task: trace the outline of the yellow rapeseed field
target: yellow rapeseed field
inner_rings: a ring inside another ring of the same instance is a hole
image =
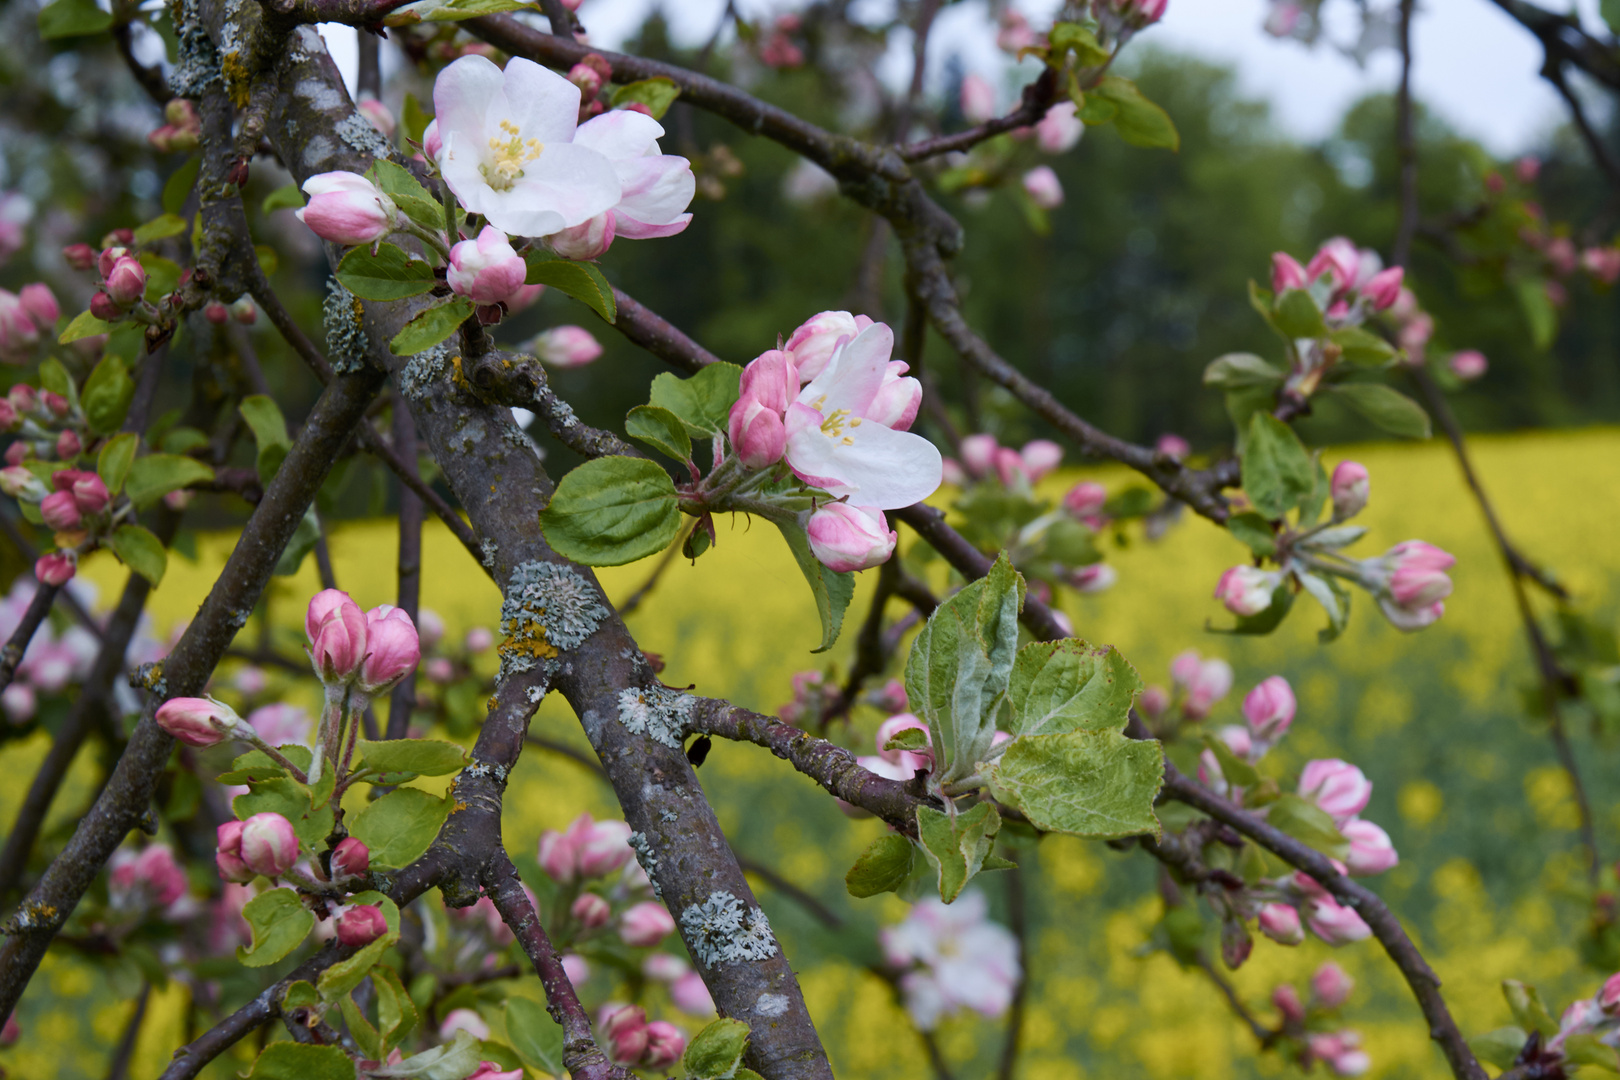
[[[1240,695],[1266,674],[1287,674],[1300,695],[1299,719],[1275,758],[1278,775],[1312,757],[1343,756],[1363,765],[1376,786],[1368,815],[1390,829],[1404,862],[1377,883],[1428,951],[1465,1032],[1478,1033],[1509,1022],[1497,984],[1510,977],[1541,984],[1555,1012],[1571,994],[1592,992],[1603,973],[1582,966],[1577,950],[1585,916],[1568,787],[1519,698],[1530,672],[1504,572],[1446,448],[1437,444],[1346,448],[1372,471],[1372,503],[1360,520],[1372,531],[1351,553],[1368,556],[1417,536],[1456,554],[1455,590],[1442,623],[1418,636],[1395,633],[1359,595],[1348,634],[1329,647],[1316,644],[1321,612],[1303,600],[1279,634],[1257,640],[1205,633],[1230,619],[1209,596],[1222,569],[1243,559],[1244,548],[1190,514],[1163,541],[1108,548],[1120,580],[1110,592],[1066,602],[1080,637],[1117,646],[1149,682],[1166,682],[1169,658],[1188,646],[1232,661],[1239,683],[1213,721],[1234,722]],[[1031,1002],[1024,1034],[1024,1080],[1279,1076],[1297,1071],[1273,1055],[1263,1055],[1202,976],[1150,947],[1161,910],[1150,859],[1067,838],[1042,841],[1032,875]],[[850,919],[848,932],[827,935],[761,882],[755,884],[799,973],[841,1077],[924,1076],[921,1051],[885,985],[864,971],[876,928],[906,910],[894,896],[855,902],[842,892],[842,873],[882,826],[843,818],[825,797],[764,750],[717,746],[701,775],[738,850],[810,889]],[[667,660],[664,681],[768,711],[788,700],[794,671],[846,662],[851,631],[829,658],[810,655],[817,629],[809,596],[774,528],[721,521],[718,545],[694,566],[678,562],[629,621],[643,647]],[[1590,431],[1477,439],[1477,461],[1508,528],[1529,555],[1555,568],[1587,610],[1611,617],[1620,554],[1613,542],[1620,488],[1620,431]],[[1363,1032],[1376,1077],[1432,1077],[1446,1072],[1398,975],[1372,942],[1335,951],[1314,943],[1290,951],[1262,941],[1233,983],[1264,1020],[1273,985],[1304,980],[1330,954],[1359,982],[1344,1021]],[[0,1061],[16,1077],[101,1075],[131,1005],[98,989],[95,970],[66,953],[50,957],[24,1003],[25,1040]],[[574,764],[536,752],[527,754],[508,792],[504,835],[514,851],[532,851],[540,829],[560,827],[581,809],[616,814],[611,793]],[[423,599],[455,632],[497,622],[498,592],[441,527],[427,533]],[[393,600],[395,535],[387,522],[345,526],[331,541],[337,579],[364,607]],[[163,630],[194,613],[232,539],[208,536],[194,564],[175,557],[151,608]],[[180,1040],[183,990],[173,983],[153,1000],[132,1076],[154,1077]],[[940,1042],[962,1077],[992,1076],[1002,1025],[972,1017],[947,1023]],[[1609,746],[1578,735],[1611,856],[1620,855]],[[309,563],[299,577],[274,583],[278,617],[292,623],[317,585]],[[98,771],[82,760],[53,813],[58,824],[81,815]],[[535,721],[536,730],[583,745],[566,704],[550,698]],[[7,776],[25,777],[46,751],[44,734],[0,756]],[[651,562],[601,574],[610,596],[624,597],[644,580]],[[84,570],[109,598],[122,582],[122,568],[101,556]],[[14,816],[24,785],[0,784],[0,823]],[[1114,490],[1134,482],[1122,469],[1085,470]],[[1000,913],[1005,887],[990,874],[981,884]],[[1054,495],[1083,474],[1075,470],[1047,482]],[[852,624],[864,616],[866,581],[851,610]],[[874,715],[856,722],[869,744]]]

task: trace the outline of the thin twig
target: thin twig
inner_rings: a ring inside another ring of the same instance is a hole
[[[1205,954],[1201,950],[1197,956],[1197,965],[1220,992],[1237,1018],[1247,1027],[1257,1040],[1262,1048],[1268,1047],[1276,1034],[1260,1022],[1248,1008],[1229,981],[1219,972]]]
[[[1006,1018],[1005,1033],[996,1075],[998,1080],[1014,1080],[1021,1046],[1030,979],[1028,937],[1027,902],[1023,867],[1015,855],[1014,864],[1004,874],[1009,908],[1009,928],[1016,940],[1020,974]]]
[[[126,1080],[138,1037],[141,1025],[146,1013],[151,990],[151,983],[143,982],[130,1018],[127,1022],[109,1065],[107,1080]]]
[[[682,550],[687,540],[699,525],[695,518],[682,529],[664,551],[658,562],[645,580],[618,608],[620,617],[625,618],[632,614],[654,589],[667,569],[674,563],[676,557]]]
[[[4,647],[0,649],[0,690],[5,689],[13,681],[16,671],[36,632],[44,622],[61,589],[60,585],[39,583],[20,622]]]

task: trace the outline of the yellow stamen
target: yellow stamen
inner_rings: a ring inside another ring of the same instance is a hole
[[[509,190],[515,181],[524,175],[523,166],[539,157],[545,148],[538,139],[522,139],[519,127],[509,120],[502,120],[499,126],[505,138],[490,137],[488,144],[493,156],[492,161],[480,168],[486,180],[496,190]]]

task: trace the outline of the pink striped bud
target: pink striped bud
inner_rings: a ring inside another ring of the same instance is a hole
[[[1313,998],[1318,1006],[1325,1009],[1337,1009],[1347,1001],[1355,984],[1353,979],[1338,965],[1330,960],[1322,964],[1310,979]]]
[[[106,509],[111,497],[105,483],[98,474],[88,471],[79,471],[73,482],[71,491],[76,504],[81,513],[92,515],[101,513]]]
[[[1357,461],[1342,461],[1334,469],[1330,485],[1335,521],[1345,520],[1356,515],[1367,505],[1370,495],[1370,477],[1367,469]]]
[[[1278,582],[1277,574],[1248,565],[1240,565],[1228,569],[1221,578],[1214,593],[1215,598],[1221,600],[1228,610],[1240,616],[1253,616],[1269,608]]]
[[[1386,310],[1396,302],[1400,292],[1404,273],[1403,268],[1398,266],[1383,270],[1373,275],[1360,289],[1361,295],[1369,301],[1375,310]]]
[[[579,831],[577,853],[579,873],[587,878],[606,876],[621,869],[634,856],[629,841],[632,830],[624,821],[596,821]],[[588,823],[589,817],[582,815]]]
[[[1261,908],[1257,918],[1257,925],[1265,936],[1282,945],[1294,946],[1303,942],[1305,936],[1299,913],[1293,906],[1280,903],[1269,903]]]
[[[263,812],[251,816],[243,821],[238,856],[255,873],[274,878],[292,868],[298,857],[298,840],[291,824],[284,816],[273,812]]]
[[[812,551],[820,563],[835,571],[850,572],[862,570],[882,564],[892,555],[898,538],[896,532],[889,530],[885,516],[880,509],[856,507],[840,502],[825,504],[810,515],[806,529]]]
[[[1319,759],[1308,762],[1302,772],[1298,788],[1298,794],[1318,807],[1342,824],[1361,812],[1369,802],[1372,784],[1358,767],[1339,759]]]
[[[57,438],[55,448],[58,458],[63,461],[72,461],[78,457],[82,451],[83,447],[82,441],[76,432],[71,429],[61,431]]]
[[[781,415],[797,397],[800,389],[800,376],[791,353],[784,350],[767,350],[743,368],[738,395],[742,398],[752,397],[765,407]]]
[[[183,897],[187,890],[187,880],[184,872],[176,860],[172,849],[167,844],[151,844],[137,854],[126,849],[115,855],[110,867],[109,894],[116,906],[132,906],[146,902],[166,907]]]
[[[567,73],[566,78],[581,90],[581,100],[588,101],[596,97],[603,84],[603,78],[591,67],[582,63],[573,65]]]
[[[791,354],[800,379],[806,383],[820,374],[830,361],[835,350],[842,341],[851,339],[873,323],[866,315],[854,315],[846,311],[823,311],[799,326],[783,345],[783,349]]]
[[[40,392],[39,399],[51,414],[60,419],[68,416],[72,407],[67,398],[52,391],[46,390]]]
[[[603,349],[599,342],[584,328],[572,325],[564,325],[542,332],[530,341],[528,347],[544,364],[562,369],[578,368],[592,363],[602,355]]]
[[[34,571],[36,579],[42,584],[61,586],[73,578],[76,572],[76,564],[72,555],[65,553],[51,553],[39,557],[36,561]]]
[[[1272,676],[1263,681],[1251,690],[1244,700],[1242,710],[1249,727],[1255,738],[1270,742],[1280,738],[1290,727],[1296,711],[1296,699],[1287,680],[1281,676]]]
[[[242,721],[230,707],[211,699],[191,697],[181,697],[168,700],[156,711],[155,720],[159,727],[181,742],[194,747],[212,746],[229,737]]]
[[[388,605],[381,605],[366,613],[365,647],[367,651],[360,671],[359,684],[365,692],[374,696],[388,690],[414,670],[420,658],[420,646],[417,631],[408,614],[402,609]]]
[[[594,893],[583,892],[570,907],[570,914],[586,929],[595,929],[606,925],[611,919],[611,905],[606,899]]]
[[[126,308],[140,300],[144,294],[146,283],[146,272],[138,260],[131,255],[123,255],[116,260],[106,278],[106,293],[118,307]]]
[[[20,420],[18,413],[7,398],[0,397],[0,432],[8,431],[17,426]]]
[[[333,851],[330,861],[331,872],[334,879],[345,877],[361,877],[369,872],[369,849],[365,843],[354,837],[349,837],[340,842]]]
[[[398,212],[392,200],[368,179],[355,173],[336,171],[310,176],[301,187],[309,197],[308,204],[295,212],[295,216],[323,239],[345,246],[369,245],[381,241],[393,231]]]
[[[1318,898],[1312,902],[1310,915],[1307,921],[1310,930],[1329,945],[1337,946],[1363,940],[1370,936],[1371,930],[1360,916],[1354,910],[1325,898]]]
[[[1091,481],[1083,481],[1073,486],[1064,496],[1063,507],[1071,515],[1080,519],[1096,519],[1101,515],[1108,496],[1106,488],[1101,484]]]
[[[65,261],[72,269],[82,271],[89,270],[95,267],[97,262],[97,253],[88,243],[75,243],[62,248],[62,254]]]
[[[1292,256],[1280,251],[1272,254],[1272,270],[1271,285],[1273,293],[1280,294],[1286,290],[1304,288],[1307,282],[1305,269]]]
[[[106,291],[98,291],[92,295],[89,305],[89,311],[96,318],[104,322],[115,322],[123,317],[123,309]]]
[[[60,307],[51,289],[45,283],[32,283],[22,287],[19,291],[18,296],[22,308],[36,325],[43,331],[53,327],[60,316]]]
[[[442,140],[437,127],[437,119],[429,123],[423,133],[423,151],[428,160],[436,162],[442,149]]]
[[[1170,706],[1170,696],[1167,690],[1161,686],[1155,685],[1149,685],[1142,693],[1137,706],[1139,710],[1150,718],[1156,718],[1164,714]]]
[[[357,673],[365,657],[366,645],[367,619],[347,593],[329,588],[313,597],[306,613],[306,633],[311,644],[312,661],[316,672],[323,682],[341,684],[349,682]]]
[[[608,1056],[616,1064],[628,1066],[637,1064],[647,1049],[649,1037],[645,1012],[640,1006],[627,1005],[608,1013],[601,1022],[602,1032],[607,1041]]]
[[[96,265],[103,282],[111,275],[112,271],[118,260],[128,254],[127,248],[121,245],[106,245],[97,257]]]
[[[336,935],[341,945],[358,948],[367,945],[384,936],[388,931],[386,919],[379,907],[372,905],[353,905],[336,920]]]
[[[475,304],[490,305],[501,303],[522,288],[527,266],[511,245],[505,233],[493,226],[485,226],[477,238],[457,242],[450,251],[447,280],[454,293],[470,298]]]
[[[1353,242],[1343,237],[1336,237],[1324,243],[1306,267],[1307,279],[1313,283],[1325,273],[1331,277],[1336,288],[1347,288],[1355,282],[1360,268],[1360,253]]]
[[[539,838],[538,851],[538,861],[543,871],[556,882],[564,884],[572,882],[577,874],[577,854],[578,842],[570,830],[561,834],[554,830],[544,830]]]
[[[651,1022],[646,1029],[648,1038],[647,1045],[640,1062],[643,1068],[659,1071],[665,1071],[681,1060],[686,1044],[685,1038],[673,1024],[663,1020]]]
[[[71,492],[63,492],[59,491],[45,497],[40,504],[40,511],[46,525],[55,531],[61,532],[77,530],[81,524],[82,516]]]
[[[244,822],[232,820],[217,826],[217,841],[216,864],[223,881],[242,884],[252,881],[256,874],[242,859],[240,853]]]
[[[1022,457],[1017,451],[1007,447],[998,447],[995,453],[993,466],[998,477],[1003,485],[1009,487],[1015,486],[1021,481],[1028,482],[1028,477]]]
[[[675,922],[663,905],[655,901],[647,901],[631,907],[621,915],[619,932],[622,940],[631,947],[649,947],[657,945],[669,934],[675,930]]]
[[[1279,1010],[1285,1023],[1298,1024],[1304,1021],[1306,1012],[1297,992],[1291,984],[1282,984],[1275,988],[1271,998],[1273,1005]]]
[[[1399,863],[1398,854],[1388,834],[1373,822],[1357,818],[1343,824],[1339,829],[1351,845],[1345,859],[1349,874],[1356,876],[1370,876],[1384,873]]]
[[[763,469],[781,461],[786,445],[786,431],[781,415],[750,395],[743,395],[731,408],[728,419],[728,435],[738,458],[750,469]]]

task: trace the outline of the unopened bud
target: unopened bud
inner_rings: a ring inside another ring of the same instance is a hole
[[[593,929],[606,925],[611,920],[611,906],[606,899],[594,893],[584,892],[575,900],[570,909],[572,915],[584,928]]]
[[[336,936],[341,944],[351,947],[362,947],[384,936],[388,931],[385,917],[380,909],[373,905],[354,905],[343,913],[336,921]]]
[[[333,877],[365,876],[369,869],[369,850],[366,844],[357,838],[349,837],[340,842],[333,851],[330,862]]]
[[[97,254],[91,246],[85,243],[76,243],[63,248],[62,252],[64,259],[72,269],[83,271],[95,268],[97,260]]]

